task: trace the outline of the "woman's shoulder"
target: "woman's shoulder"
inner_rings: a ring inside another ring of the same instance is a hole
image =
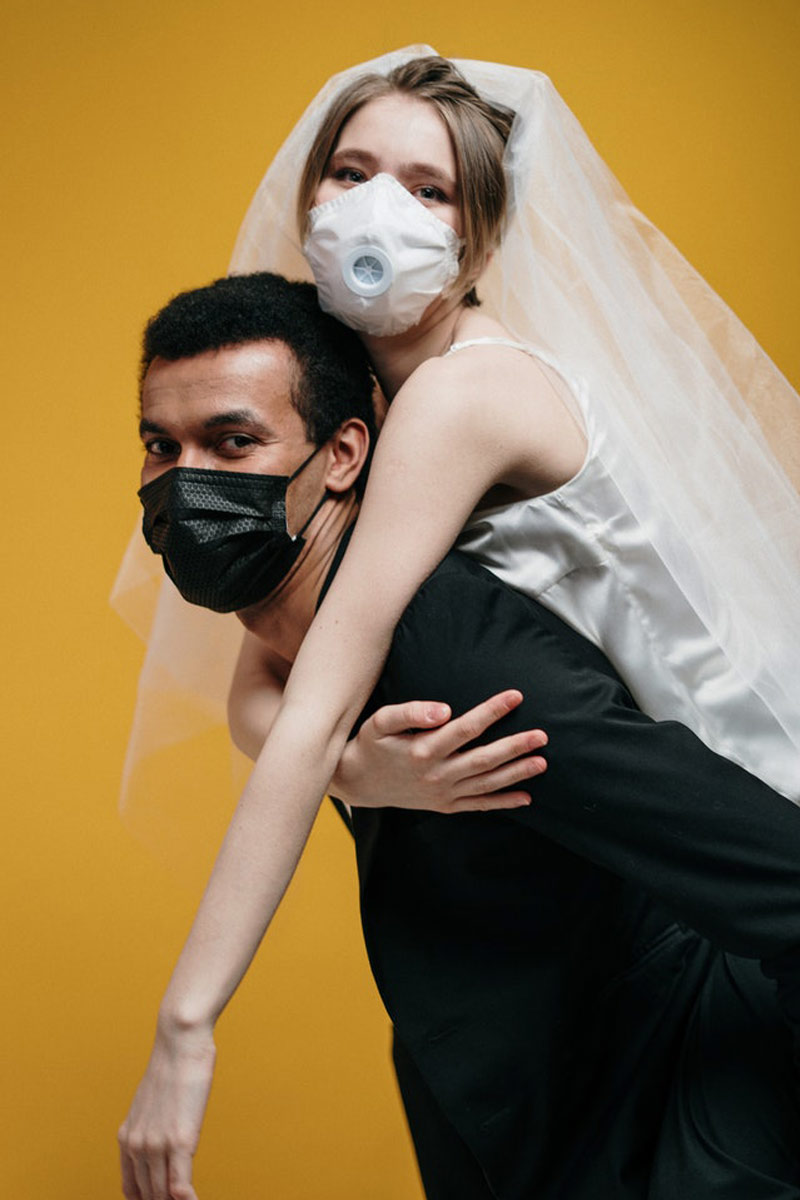
[[[481,452],[503,465],[496,479],[527,497],[551,490],[576,474],[585,460],[587,445],[585,431],[562,381],[539,358],[508,345],[477,343],[457,352],[424,361],[411,375],[393,399],[385,428],[387,449],[420,444],[420,440],[483,448]]]
[[[527,347],[510,339],[493,336],[462,340],[456,343],[443,355],[429,358],[417,367],[394,398],[409,403],[418,395],[439,398],[441,402],[458,404],[465,410],[474,403],[481,411],[488,399],[505,410],[523,404],[529,413],[531,405],[553,402],[554,390],[551,375],[542,360]]]
[[[571,426],[583,424],[577,403],[569,384],[553,365],[524,344],[515,341],[502,332],[496,335],[465,338],[457,342],[443,355],[429,358],[417,367],[396,394],[391,407],[396,410],[396,420],[404,416],[415,422],[420,414],[427,412],[432,422],[458,420],[479,431],[503,426],[509,434],[520,436],[522,429],[529,436],[532,425],[536,425],[547,443],[549,436],[563,437],[565,423]],[[428,412],[434,406],[438,412]]]

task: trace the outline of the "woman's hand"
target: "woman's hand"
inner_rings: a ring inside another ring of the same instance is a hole
[[[198,1200],[192,1182],[192,1159],[196,1150],[213,1074],[215,1050],[211,1028],[169,1032],[160,1021],[151,1057],[126,1119],[119,1131],[123,1194],[129,1200]]]
[[[546,734],[540,730],[518,733],[472,749],[463,748],[521,703],[522,694],[512,689],[498,694],[452,721],[446,704],[418,701],[381,708],[363,724],[356,738],[347,744],[330,787],[337,797],[356,807],[397,807],[429,810],[445,813],[512,808],[531,803],[527,791],[500,791],[545,771],[545,759],[534,753],[547,744]]]

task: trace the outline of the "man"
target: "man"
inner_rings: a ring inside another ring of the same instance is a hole
[[[506,720],[509,731],[541,725],[550,734],[551,756],[529,808],[456,817],[394,809],[353,812],[365,935],[374,975],[397,1032],[395,1060],[430,1200],[666,1200],[723,1196],[746,1200],[800,1197],[790,1039],[769,984],[754,963],[731,954],[761,958],[792,1030],[800,1027],[800,815],[791,804],[674,723],[655,723],[640,713],[604,656],[552,614],[458,554],[451,554],[422,586],[402,618],[369,708],[435,694],[459,712],[512,682],[524,689],[524,701]],[[145,341],[142,430],[146,451],[142,494],[145,534],[185,597],[219,610],[235,610],[283,678],[347,549],[371,442],[370,382],[353,341],[314,308],[313,290],[269,276],[232,278],[176,298],[150,323]]]

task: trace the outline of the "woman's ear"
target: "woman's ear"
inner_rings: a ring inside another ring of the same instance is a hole
[[[352,418],[342,424],[329,440],[328,447],[329,453],[328,468],[325,479],[325,485],[330,492],[337,494],[343,494],[353,487],[360,473],[369,452],[369,432],[364,422],[356,418]]]

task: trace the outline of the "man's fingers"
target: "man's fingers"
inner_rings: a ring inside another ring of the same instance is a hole
[[[442,703],[430,701],[410,701],[402,704],[384,706],[377,710],[370,719],[377,736],[382,737],[402,734],[411,730],[436,728],[449,720],[451,713],[450,707]]]
[[[517,707],[522,701],[522,695],[517,689],[511,689],[495,695],[448,723],[436,737],[436,752],[444,755],[448,755],[460,749],[481,735],[492,725]]]

